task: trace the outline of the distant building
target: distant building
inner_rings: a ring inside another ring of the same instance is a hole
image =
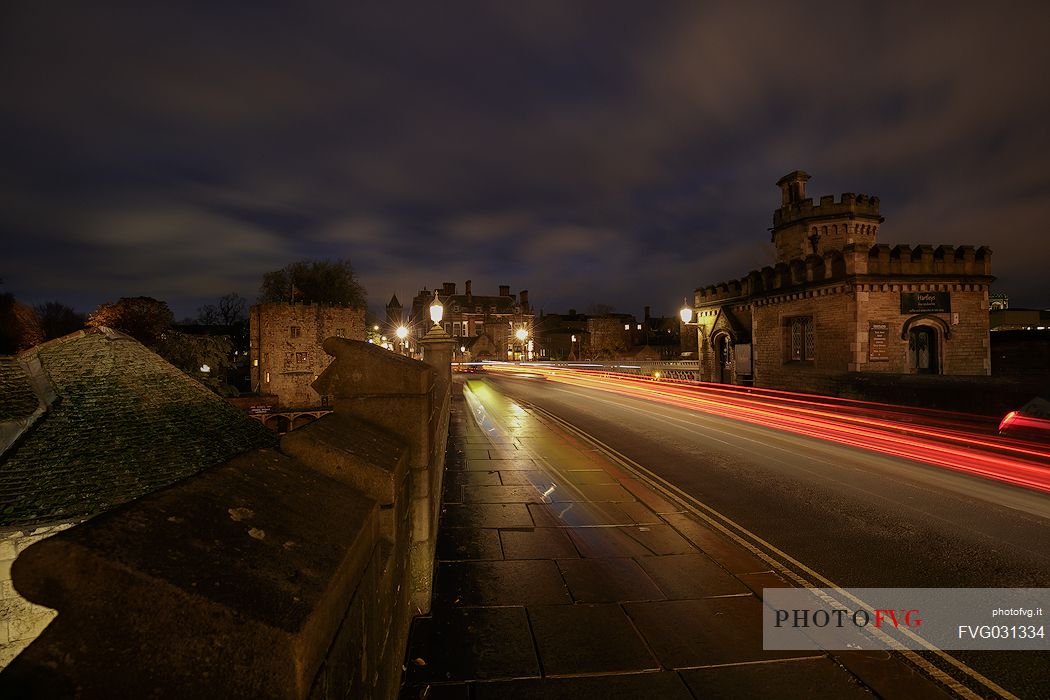
[[[991,331],[1004,331],[1011,330],[1026,331],[1045,330],[1050,329],[1050,309],[1009,308],[1005,307],[997,308],[993,307],[989,314]]]
[[[55,614],[17,596],[10,584],[10,564],[15,555],[31,543],[254,448],[275,446],[275,437],[263,427],[129,336],[104,328],[92,328],[43,343],[14,356],[0,356],[0,600],[6,636],[0,636],[0,667],[6,664],[39,633]]]
[[[681,352],[679,327],[681,322],[676,318],[651,316],[650,307],[645,307],[644,317],[640,321],[630,314],[620,313],[581,314],[571,308],[567,314],[543,314],[535,321],[535,333],[537,345],[537,358],[555,361],[584,359],[597,361],[634,359],[651,361],[679,359]]]
[[[361,308],[316,304],[267,303],[252,306],[250,310],[250,358],[252,391],[262,394],[277,395],[280,407],[295,408],[308,408],[321,406],[326,402],[310,385],[332,360],[322,348],[323,341],[329,337],[340,337],[357,340],[365,340],[365,310]]]
[[[804,195],[809,175],[798,170],[778,180],[783,202],[773,215],[772,239],[777,251],[776,265],[753,271],[743,278],[695,289],[694,298],[702,376],[704,380],[806,391],[827,391],[833,377],[846,373],[986,375],[990,373],[988,296],[992,251],[984,247],[939,245],[891,246],[876,243],[882,221],[878,198],[846,193],[837,202],[833,196],[822,196],[818,205]]]
[[[535,356],[535,348],[529,350],[533,339],[533,312],[529,302],[529,291],[523,290],[516,295],[511,293],[509,285],[500,285],[498,295],[477,295],[473,293],[471,280],[466,280],[463,293],[458,293],[456,282],[445,282],[436,294],[443,307],[442,327],[457,343],[456,350],[470,346],[475,347],[474,359],[492,359],[505,360],[514,358]],[[386,308],[387,326],[382,332],[392,339],[397,326],[403,325],[409,329],[410,337],[417,341],[425,335],[432,325],[429,314],[429,309],[436,292],[424,288],[417,293],[406,311],[394,295]],[[524,343],[517,339],[516,332],[524,328],[530,335]],[[489,339],[479,345],[475,339],[484,335]],[[410,351],[417,347],[412,343]]]

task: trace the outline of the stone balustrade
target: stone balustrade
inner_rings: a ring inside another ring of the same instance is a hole
[[[250,452],[35,544],[17,557],[12,570],[15,587],[27,600],[58,610],[57,619],[0,674],[0,695],[7,697],[189,697],[274,698],[397,697],[410,618],[429,609],[434,552],[449,414],[452,341],[438,331],[424,340],[425,363],[408,359],[362,342],[329,337],[323,346],[335,359],[314,384],[319,393],[334,396],[335,412],[283,437],[279,449]]]

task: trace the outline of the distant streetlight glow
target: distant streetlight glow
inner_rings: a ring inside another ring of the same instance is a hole
[[[395,333],[398,338],[403,341],[407,337],[409,332],[407,328],[402,325],[396,329]]]
[[[516,337],[519,341],[524,342],[528,336],[528,331],[524,328],[519,328],[515,334]]]

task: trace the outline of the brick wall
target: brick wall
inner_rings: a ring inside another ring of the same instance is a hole
[[[797,391],[818,392],[826,389],[828,376],[846,371],[854,352],[855,328],[855,303],[844,285],[824,287],[758,301],[753,306],[753,360],[755,369],[754,380],[756,386]],[[815,344],[812,360],[793,361],[788,359],[788,325],[791,318],[808,317],[814,322],[813,339]]]

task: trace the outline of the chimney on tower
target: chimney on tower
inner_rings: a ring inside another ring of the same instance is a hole
[[[472,293],[472,283],[470,279],[465,282],[465,290],[466,300],[468,304],[473,304]]]
[[[442,294],[446,296],[451,296],[456,294],[456,282],[444,282],[443,285],[443,289]]]
[[[520,304],[524,313],[529,313],[528,294],[528,290],[522,290],[520,293]]]
[[[510,285],[499,285],[499,296],[504,297],[510,296]]]

